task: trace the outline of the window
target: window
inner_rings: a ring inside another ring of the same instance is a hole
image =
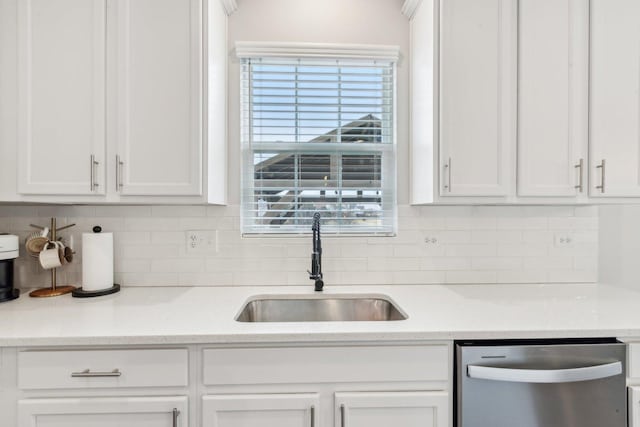
[[[294,55],[283,55],[286,49],[268,49],[268,54],[259,49],[252,54],[237,48],[241,63],[241,127],[243,159],[242,184],[242,233],[310,233],[313,213],[321,212],[323,232],[339,234],[394,234],[396,221],[394,100],[395,96],[395,58],[350,58],[334,47],[335,58],[325,54],[320,58],[298,52]]]

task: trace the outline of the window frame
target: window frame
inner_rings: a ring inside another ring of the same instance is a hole
[[[375,226],[363,226],[362,230],[343,226],[323,227],[323,234],[343,236],[395,236],[397,232],[397,64],[399,56],[399,47],[383,45],[357,45],[335,44],[299,43],[236,42],[235,54],[241,61],[240,74],[244,73],[244,60],[281,60],[288,65],[294,60],[340,61],[344,67],[351,62],[355,65],[370,62],[380,61],[388,64],[392,69],[390,143],[372,143],[367,145],[377,147],[368,150],[342,143],[315,143],[312,150],[307,144],[295,146],[300,142],[279,144],[278,149],[285,153],[288,145],[292,155],[307,152],[317,154],[319,150],[326,154],[338,156],[353,154],[371,155],[379,153],[381,165],[381,180],[379,189],[384,193],[381,200],[384,212],[389,212],[383,217],[383,224]],[[241,234],[246,237],[308,235],[311,231],[311,227],[303,228],[297,225],[260,227],[257,223],[248,224],[247,220],[255,221],[255,213],[247,214],[255,209],[254,202],[249,203],[249,199],[255,197],[255,183],[254,154],[269,148],[270,143],[262,143],[258,149],[252,141],[252,118],[245,113],[246,99],[250,99],[251,95],[250,89],[243,87],[244,80],[241,75],[240,82],[241,189]],[[384,197],[385,192],[392,195]]]

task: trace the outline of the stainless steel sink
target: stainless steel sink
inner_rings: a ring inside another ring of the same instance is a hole
[[[249,299],[235,319],[240,322],[307,322],[330,321],[391,321],[407,319],[407,315],[388,297],[384,295],[360,295],[345,294],[341,295],[269,295],[255,296]]]

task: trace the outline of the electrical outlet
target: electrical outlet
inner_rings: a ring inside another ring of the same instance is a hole
[[[187,254],[214,254],[218,252],[217,240],[217,230],[190,230],[185,232],[186,242],[186,250]]]
[[[554,243],[556,247],[562,247],[566,248],[569,247],[573,247],[575,239],[575,237],[570,233],[557,233],[554,237]]]

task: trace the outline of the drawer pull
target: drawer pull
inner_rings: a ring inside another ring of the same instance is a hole
[[[71,377],[119,377],[123,374],[118,370],[120,369],[115,369],[110,372],[93,372],[92,373],[90,369],[86,369],[80,372],[75,372],[71,373]]]
[[[345,427],[346,426],[345,421],[345,408],[344,404],[341,404],[340,407],[340,425],[341,427]]]

